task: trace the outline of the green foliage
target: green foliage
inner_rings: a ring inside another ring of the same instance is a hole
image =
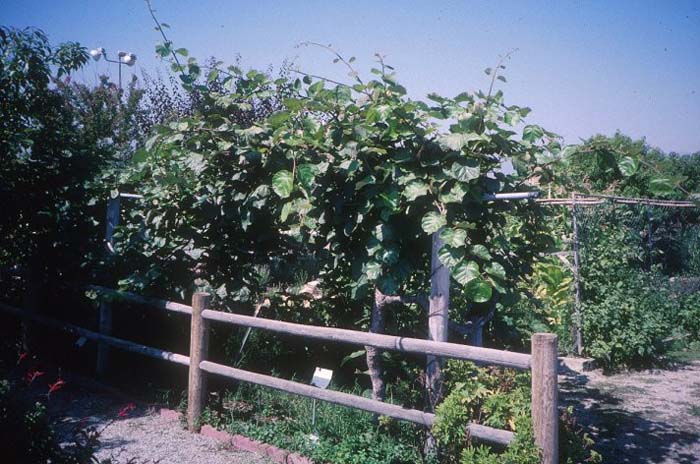
[[[615,278],[607,283],[597,281],[597,291],[602,295],[593,302],[586,302],[581,306],[584,319],[584,332],[586,336],[586,353],[598,360],[605,367],[611,369],[627,366],[639,366],[658,360],[668,347],[663,341],[672,334],[674,327],[674,315],[679,311],[679,304],[662,282],[636,272],[616,273]]]
[[[693,341],[700,341],[700,294],[696,292],[680,298],[680,305],[681,309],[678,313],[677,324],[689,337]]]
[[[43,32],[32,29],[21,30],[1,28],[0,35],[0,138],[4,141],[0,146],[0,202],[3,206],[3,214],[0,220],[0,233],[5,243],[0,252],[0,265],[28,269],[38,279],[60,274],[63,279],[78,281],[86,277],[82,266],[102,258],[104,227],[99,227],[103,220],[108,193],[114,186],[113,170],[120,160],[132,151],[135,138],[134,129],[140,94],[132,83],[126,96],[104,79],[94,88],[71,82],[68,73],[81,67],[87,60],[86,50],[73,42],[52,47]]]
[[[599,193],[615,193],[620,195],[638,197],[659,197],[686,198],[689,192],[697,192],[697,184],[691,175],[698,170],[698,157],[684,157],[676,155],[668,155],[650,146],[643,140],[634,140],[620,133],[610,137],[599,135],[592,137],[579,146],[571,147],[559,168],[560,181],[568,177],[571,190],[582,192]]]
[[[530,375],[497,368],[478,368],[472,363],[460,361],[449,361],[445,370],[447,385],[451,392],[438,407],[433,433],[445,451],[443,462],[493,464],[540,463],[539,452],[535,444],[530,415]],[[570,464],[585,462],[600,462],[600,456],[592,450],[592,440],[579,429],[571,417],[571,410],[566,410],[560,423],[560,462]],[[498,452],[484,445],[473,443],[468,439],[466,427],[473,422],[515,432],[515,439],[504,451]]]
[[[318,462],[330,462],[344,464],[392,464],[420,462],[422,446],[425,434],[418,426],[384,419],[377,422],[372,414],[319,401],[316,405],[316,424],[312,425],[311,416],[314,400],[254,386],[240,385],[235,390],[224,393],[219,402],[210,403],[204,419],[215,426],[306,455]],[[318,435],[318,440],[311,439],[310,434]],[[362,394],[356,387],[351,393]]]
[[[199,277],[196,285],[216,291],[221,303],[232,305],[285,297],[299,284],[299,275],[320,281],[326,302],[330,298],[352,299],[362,306],[375,286],[386,294],[423,292],[429,284],[430,235],[439,231],[445,242],[439,258],[453,270],[455,300],[465,308],[497,303],[513,288],[508,277],[528,269],[531,258],[551,241],[535,227],[542,213],[536,206],[481,201],[484,194],[520,190],[523,178],[534,173],[546,175],[552,158],[562,150],[557,136],[530,124],[523,141],[515,130],[529,109],[505,105],[502,92],[463,94],[450,98],[431,94],[428,102],[411,100],[381,56],[371,79],[364,81],[353,69],[351,85],[310,78],[273,80],[261,72],[217,65],[213,78],[226,93],[197,84],[201,70],[191,56],[187,66],[178,66],[186,86],[199,92],[206,103],[202,112],[158,128],[122,181],[145,195],[121,236],[121,250],[134,271],[121,284],[142,289],[153,286],[175,289],[179,295],[191,291],[193,273]],[[238,118],[239,113],[269,101],[283,103],[255,120]],[[526,224],[515,236],[504,229],[507,216],[517,216]],[[520,173],[506,174],[499,167],[506,156],[516,161]],[[552,155],[540,163],[544,153]]]

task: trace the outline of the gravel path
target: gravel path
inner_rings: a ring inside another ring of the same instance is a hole
[[[159,409],[132,402],[127,398],[115,391],[105,391],[103,387],[84,379],[70,378],[64,391],[52,398],[49,411],[61,439],[67,440],[73,437],[77,426],[94,427],[100,432],[97,457],[112,464],[266,464],[271,462],[255,454],[227,449],[219,442],[212,438],[187,432],[176,418],[162,415]]]
[[[578,420],[596,440],[596,449],[602,454],[604,463],[627,464],[700,464],[700,360],[673,368],[639,371],[606,376],[600,371],[567,370],[560,378],[561,401],[574,406]]]

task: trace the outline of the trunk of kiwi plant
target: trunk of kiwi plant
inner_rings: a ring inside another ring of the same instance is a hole
[[[439,236],[440,230],[432,235],[431,270],[431,291],[429,300],[428,317],[428,340],[447,342],[449,315],[449,297],[450,275],[449,268],[442,263],[438,256],[439,250],[445,244]],[[427,356],[426,375],[426,391],[429,409],[432,413],[437,404],[442,398],[442,359],[432,356]]]
[[[431,290],[428,305],[428,340],[446,342],[448,334],[449,314],[449,297],[450,275],[449,268],[441,262],[438,255],[440,249],[444,244],[439,231],[432,234],[431,267]],[[434,356],[427,356],[425,384],[427,405],[430,412],[434,412],[437,405],[442,400],[443,392],[442,359]],[[426,457],[437,457],[439,452],[436,440],[430,431],[428,431],[423,452]]]
[[[377,347],[366,346],[366,359],[372,387],[372,398],[376,400],[383,401],[385,397],[385,385],[382,376],[382,372],[381,351]],[[385,302],[384,296],[379,289],[375,288],[374,299],[372,308],[369,333],[382,333],[385,331],[386,319],[386,315],[384,310]]]

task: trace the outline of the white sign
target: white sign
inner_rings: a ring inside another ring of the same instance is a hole
[[[317,367],[314,372],[313,377],[310,384],[316,386],[322,389],[326,389],[330,383],[333,373],[333,371],[329,369],[325,369]]]

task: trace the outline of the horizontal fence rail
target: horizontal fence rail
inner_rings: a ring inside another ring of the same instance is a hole
[[[0,303],[0,310],[13,315],[36,322],[49,327],[70,333],[79,335],[89,340],[97,342],[101,342],[119,349],[167,361],[186,366],[190,365],[188,356],[183,355],[139,344],[125,340],[105,335],[71,324],[52,318],[18,308],[2,303]]]
[[[199,366],[203,371],[236,380],[252,383],[295,394],[333,403],[419,424],[430,428],[436,419],[434,414],[412,409],[408,409],[401,406],[338,391],[320,389],[313,386],[234,368],[227,366],[207,361],[202,361]],[[515,435],[511,432],[477,424],[470,424],[468,428],[471,437],[492,443],[503,445],[509,444]]]
[[[557,412],[557,338],[551,334],[534,334],[532,338],[532,355],[444,342],[440,342],[344,329],[299,324],[218,311],[208,309],[210,297],[204,293],[193,294],[192,306],[92,285],[85,288],[118,301],[124,301],[153,307],[167,311],[190,316],[190,357],[116,338],[104,333],[95,332],[42,315],[35,311],[23,310],[0,302],[0,310],[19,317],[84,337],[99,343],[98,347],[106,345],[189,367],[188,404],[188,429],[198,432],[200,418],[206,397],[206,374],[212,374],[329,402],[431,427],[436,419],[434,414],[337,391],[320,389],[309,385],[243,370],[208,361],[208,344],[209,322],[213,321],[325,341],[372,346],[386,350],[474,361],[480,363],[532,371],[532,407],[536,441],[542,452],[542,463],[555,464],[557,460],[558,423]],[[513,432],[471,423],[467,428],[471,438],[499,445],[508,445],[514,438]]]
[[[184,304],[160,299],[145,297],[129,292],[115,290],[100,286],[93,285],[83,287],[87,290],[94,291],[102,295],[105,295],[120,300],[156,308],[182,314],[191,315],[192,313],[192,307]]]
[[[308,338],[324,340],[334,342],[361,345],[367,345],[388,350],[437,356],[474,361],[481,363],[520,369],[530,369],[531,355],[445,342],[442,342],[341,329],[292,323],[231,313],[210,310],[206,310],[201,314],[204,319],[271,331]]]

